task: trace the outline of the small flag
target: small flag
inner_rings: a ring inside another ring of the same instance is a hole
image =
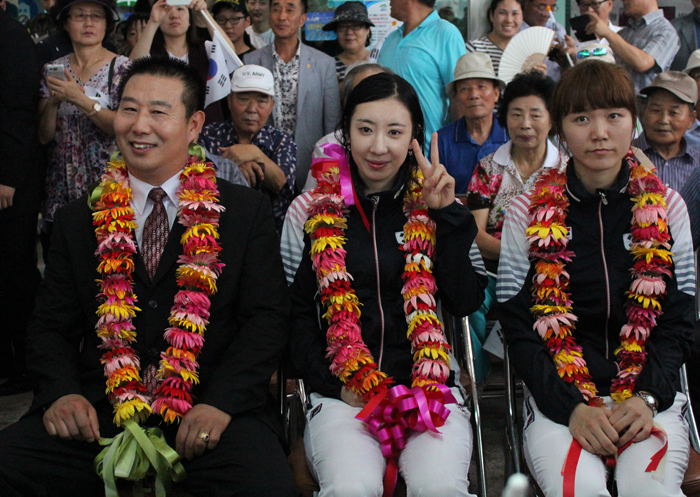
[[[230,74],[243,64],[227,43],[226,43],[217,30],[214,31],[213,41],[207,41],[205,44],[210,63],[206,86],[206,92],[205,107],[228,96],[231,91],[231,87]]]

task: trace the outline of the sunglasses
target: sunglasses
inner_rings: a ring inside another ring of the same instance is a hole
[[[606,47],[599,47],[592,50],[585,49],[581,50],[577,53],[577,59],[583,59],[587,58],[591,56],[598,56],[598,57],[607,55],[609,52]]]

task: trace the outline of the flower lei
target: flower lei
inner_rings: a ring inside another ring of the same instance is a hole
[[[389,460],[385,477],[385,495],[392,495],[396,480],[396,458],[405,445],[405,438],[407,430],[439,432],[435,426],[442,426],[450,412],[443,404],[456,401],[445,384],[450,374],[449,344],[445,340],[436,311],[435,293],[437,288],[432,269],[436,238],[435,225],[421,196],[423,174],[417,169],[409,183],[404,200],[404,212],[407,218],[404,228],[404,243],[400,246],[406,255],[402,293],[406,318],[408,325],[407,338],[411,342],[414,361],[411,390],[400,384],[390,389],[393,380],[379,369],[362,338],[359,301],[351,283],[353,278],[347,271],[344,233],[347,226],[347,202],[355,202],[340,183],[351,184],[349,169],[343,150],[329,150],[332,159],[315,159],[311,172],[319,183],[308,206],[308,219],[304,228],[312,240],[311,256],[319,287],[322,303],[326,309],[324,316],[329,325],[327,333],[327,357],[331,360],[330,371],[342,381],[349,390],[362,397],[367,405],[357,417],[368,423],[370,431],[382,441],[382,452]]]
[[[530,195],[530,224],[526,231],[530,257],[535,263],[535,273],[531,292],[533,296],[532,314],[535,318],[534,328],[545,343],[562,379],[567,382],[574,383],[590,406],[604,406],[586,365],[581,346],[577,344],[573,334],[577,318],[573,312],[573,303],[568,291],[569,277],[564,265],[575,256],[568,248],[566,217],[569,203],[566,193],[567,173],[553,170],[540,177]],[[633,396],[637,377],[648,359],[645,345],[658,317],[662,314],[661,302],[666,294],[666,285],[662,276],[671,277],[672,257],[665,199],[667,188],[654,173],[655,169],[647,170],[630,151],[624,158],[630,168],[629,191],[632,197],[631,251],[634,262],[631,272],[632,280],[625,305],[627,323],[620,330],[620,345],[615,351],[619,371],[611,386],[611,396],[618,404]],[[575,461],[568,481],[565,467],[565,496],[568,484],[572,496]],[[657,465],[650,464],[648,471],[655,470]]]
[[[139,310],[133,288],[134,255],[137,251],[133,231],[136,227],[126,164],[122,160],[109,162],[99,187],[100,191],[93,218],[98,244],[99,302],[96,332],[103,342],[99,347],[105,350],[101,359],[106,377],[107,393],[114,408],[114,424],[127,429],[129,437],[152,412],[159,413],[168,424],[178,421],[192,408],[191,388],[198,382],[197,359],[204,342],[203,335],[208,324],[210,302],[209,297],[216,292],[216,281],[223,266],[218,257],[221,248],[217,242],[219,217],[224,208],[218,202],[215,171],[204,162],[200,162],[192,155],[180,176],[178,221],[187,228],[181,239],[183,252],[178,260],[177,281],[179,287],[164,335],[169,347],[163,352],[156,377],[161,380],[153,398],[149,396],[141,378],[139,358],[132,345],[136,340],[136,331],[132,321]]]

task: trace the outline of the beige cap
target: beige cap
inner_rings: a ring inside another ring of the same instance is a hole
[[[700,49],[699,49],[692,52],[688,60],[686,68],[682,71],[686,74],[691,74],[689,73],[695,69],[700,68]]]
[[[253,91],[263,93],[274,97],[274,79],[272,74],[267,68],[257,65],[249,64],[238,68],[234,72],[231,80],[232,92],[249,92]]]
[[[446,88],[448,95],[452,95],[454,88],[454,83],[460,80],[476,78],[481,79],[488,79],[496,81],[499,85],[502,92],[505,88],[505,82],[498,78],[496,76],[490,56],[482,52],[472,52],[464,55],[459,58],[455,67],[453,80],[448,84]]]
[[[695,105],[698,97],[698,89],[695,80],[686,74],[678,71],[668,71],[659,74],[655,77],[650,86],[642,89],[640,93],[644,95],[648,95],[657,89],[664,89],[670,92],[685,102]]]

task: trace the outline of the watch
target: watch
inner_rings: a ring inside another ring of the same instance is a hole
[[[102,110],[102,106],[98,103],[96,101],[92,107],[92,111],[88,114],[86,115],[89,117],[94,115],[98,113]]]
[[[658,413],[658,404],[656,399],[651,393],[644,391],[638,391],[633,394],[637,397],[640,397],[645,403],[652,411],[655,417]]]

